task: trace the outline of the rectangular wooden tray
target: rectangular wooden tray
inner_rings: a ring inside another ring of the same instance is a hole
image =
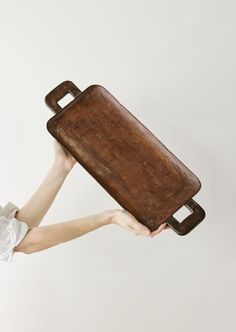
[[[136,217],[138,221],[145,225],[152,231],[156,230],[164,221],[179,235],[187,234],[205,218],[205,211],[191,198],[202,188],[199,179],[132,114],[105,88],[97,84],[91,85],[82,92],[78,88],[72,81],[64,81],[45,96],[45,103],[56,114],[49,119],[46,126],[51,135],[69,152],[120,205]],[[181,223],[172,214],[185,205],[191,212]],[[57,102],[69,93],[75,98],[63,108]]]

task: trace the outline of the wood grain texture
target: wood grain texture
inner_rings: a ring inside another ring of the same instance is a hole
[[[122,207],[134,215],[139,221],[147,226],[152,231],[156,230],[162,222],[169,221],[170,226],[180,235],[186,234],[198,224],[206,215],[200,207],[195,212],[194,216],[190,217],[184,228],[180,229],[172,216],[182,205],[189,203],[187,208],[191,209],[191,198],[201,189],[201,184],[198,178],[165,146],[155,136],[108,91],[100,85],[91,85],[82,92],[78,89],[74,94],[76,98],[62,109],[58,109],[51,101],[54,97],[53,93],[48,94],[45,99],[48,106],[57,113],[47,121],[47,129],[53,137],[59,141],[94,178]],[[57,94],[60,87],[56,87]],[[191,223],[191,219],[196,221]]]

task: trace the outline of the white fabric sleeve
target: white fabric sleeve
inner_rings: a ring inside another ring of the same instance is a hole
[[[18,245],[22,241],[29,229],[29,227],[26,223],[15,218],[15,215],[19,208],[11,202],[8,202],[3,211],[5,214],[0,216],[0,259],[7,262],[11,262],[14,254],[14,247]]]

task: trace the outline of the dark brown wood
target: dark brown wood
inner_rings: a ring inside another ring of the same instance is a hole
[[[60,84],[45,97],[45,102],[55,114],[47,123],[47,129],[53,137],[69,151],[74,157],[94,178],[122,207],[131,213],[152,231],[156,230],[165,221],[179,235],[187,234],[205,218],[205,211],[191,198],[201,189],[201,183],[196,175],[191,171],[132,114],[108,91],[100,85],[91,85],[82,92],[71,81],[65,81]],[[180,223],[172,216],[184,204],[192,213]],[[72,90],[75,98],[62,109],[57,103],[60,98]]]

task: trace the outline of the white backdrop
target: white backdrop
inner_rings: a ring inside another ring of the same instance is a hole
[[[0,205],[11,201],[20,206],[31,196],[46,175],[53,159],[53,139],[46,129],[46,122],[53,114],[44,103],[44,96],[58,84],[67,79],[71,80],[82,90],[93,84],[100,84],[106,88],[145,125],[188,167],[201,179],[202,189],[194,198],[206,211],[206,220],[188,235],[182,238],[169,230],[154,238],[137,237],[116,225],[104,227],[72,241],[32,255],[16,253],[12,264],[1,262],[0,267],[0,326],[2,332],[47,332],[51,331],[116,332],[176,332],[235,331],[235,280],[236,276],[235,243],[235,171],[236,167],[235,146],[235,90],[236,84],[235,2],[230,0],[130,1],[75,1],[69,0],[1,1],[0,21],[1,37],[0,69],[1,111],[0,125],[1,149],[0,176]],[[78,163],[69,175],[43,222],[47,224],[77,218],[120,206]]]

